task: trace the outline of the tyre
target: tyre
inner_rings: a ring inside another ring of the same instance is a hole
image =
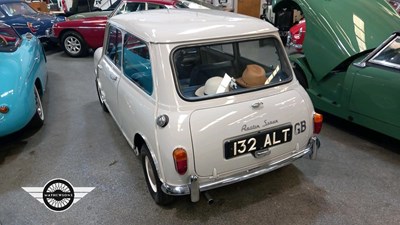
[[[300,84],[304,89],[308,89],[308,85],[307,80],[302,70],[296,66],[294,66],[293,69],[296,77]]]
[[[36,110],[35,114],[33,117],[31,121],[31,126],[35,127],[33,128],[38,128],[42,126],[44,123],[45,117],[40,95],[35,85],[34,87],[35,104]]]
[[[102,93],[102,91],[101,91],[99,83],[98,78],[96,78],[96,86],[98,98],[101,106],[103,110],[103,111],[108,112],[109,112],[109,111],[105,103],[104,96]]]
[[[88,48],[85,42],[81,36],[81,35],[74,31],[68,31],[62,35],[61,44],[62,47],[66,54],[72,57],[79,57],[86,56],[88,52]]]
[[[161,189],[162,184],[157,173],[153,160],[149,151],[146,145],[144,143],[141,149],[141,153],[142,165],[146,182],[150,193],[155,202],[159,205],[167,205],[173,202],[174,198],[174,196],[168,195],[164,193]]]

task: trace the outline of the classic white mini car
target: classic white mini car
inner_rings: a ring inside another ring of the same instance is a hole
[[[157,204],[169,204],[175,195],[190,195],[193,202],[198,201],[201,192],[258,176],[284,166],[305,155],[315,158],[319,144],[316,134],[320,132],[323,116],[314,112],[313,106],[307,94],[295,77],[276,28],[261,20],[233,13],[209,10],[154,10],[115,16],[108,20],[103,47],[96,50],[94,58],[95,65],[96,85],[101,105],[105,111],[109,111],[136,154],[141,156],[146,181],[150,192]]]

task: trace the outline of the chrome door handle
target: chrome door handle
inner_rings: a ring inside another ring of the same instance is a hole
[[[100,71],[101,70],[104,68],[99,64],[98,63],[97,67]]]
[[[119,77],[111,74],[110,76],[111,80],[116,81],[118,78]]]
[[[263,102],[257,102],[255,103],[254,103],[250,106],[253,108],[258,108],[263,106]]]

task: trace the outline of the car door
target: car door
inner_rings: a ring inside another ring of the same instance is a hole
[[[400,37],[398,36],[390,42],[367,61],[366,66],[358,70],[355,74],[350,103],[350,110],[352,111],[385,123],[400,127],[400,100],[399,96],[400,92]]]
[[[114,26],[110,25],[107,35],[106,50],[103,59],[99,63],[98,67],[99,79],[101,86],[101,88],[104,93],[105,101],[110,111],[118,123],[120,122],[119,120],[117,90],[120,79],[121,69],[122,45],[122,36],[121,31]]]
[[[118,89],[119,106],[121,114],[121,127],[127,139],[133,141],[133,133],[142,132],[146,129],[151,129],[154,127],[155,101],[153,93],[153,76],[150,58],[148,45],[132,34],[128,33],[124,35],[123,56],[123,64],[122,62],[123,74]],[[153,126],[148,125],[153,124]]]

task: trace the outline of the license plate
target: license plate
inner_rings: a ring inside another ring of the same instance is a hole
[[[274,129],[262,131],[226,141],[225,141],[224,145],[225,151],[225,158],[228,159],[232,158],[249,153],[264,149],[291,141],[292,137],[292,125],[281,127]]]

